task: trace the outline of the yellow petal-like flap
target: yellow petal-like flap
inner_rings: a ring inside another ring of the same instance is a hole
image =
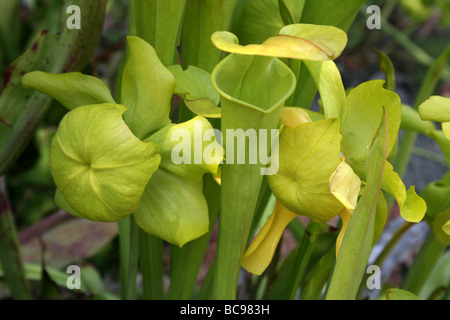
[[[211,39],[215,46],[221,50],[234,53],[248,55],[257,55],[306,60],[321,61],[332,60],[338,57],[344,48],[347,42],[347,37],[345,32],[335,27],[329,26],[305,24],[292,24],[281,29],[279,35],[271,37],[266,40],[261,44],[251,44],[244,46],[240,45],[237,37],[233,34],[227,31],[220,31],[216,32],[212,35]]]
[[[411,186],[407,191],[401,179],[396,172],[393,171],[392,165],[388,162],[386,162],[384,176],[383,174],[382,189],[394,196],[399,206],[401,216],[407,221],[416,223],[421,221],[426,213],[427,207],[425,201],[421,197],[416,194],[414,186]]]
[[[346,209],[342,209],[339,215],[341,219],[342,223],[341,229],[338,236],[336,240],[336,258],[338,257],[343,240],[348,226],[351,218],[351,213],[349,213]]]
[[[330,190],[333,195],[341,202],[350,213],[353,212],[356,206],[361,186],[361,181],[359,177],[354,173],[352,168],[343,160],[342,161],[336,170],[333,174],[330,179]]]
[[[336,242],[336,257],[338,256],[342,242],[353,212],[357,204],[358,198],[361,188],[361,179],[354,173],[352,168],[343,160],[330,178],[330,192],[346,207],[339,212],[342,222],[342,226]]]
[[[312,122],[312,120],[309,114],[304,110],[300,108],[296,107],[284,107],[281,114],[280,118],[280,122],[285,125],[294,128],[301,124],[305,123]]]
[[[243,257],[242,266],[248,271],[254,274],[261,275],[269,265],[275,252],[276,248],[283,233],[287,226],[296,216],[296,215],[287,209],[278,201],[277,201],[273,212],[258,234],[245,252]]]

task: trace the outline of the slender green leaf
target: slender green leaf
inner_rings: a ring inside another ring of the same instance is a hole
[[[409,291],[417,295],[419,295],[428,280],[440,258],[443,254],[445,252],[446,246],[437,239],[433,232],[430,232],[427,237],[419,252],[416,256],[403,281],[401,288],[402,289]]]
[[[97,300],[118,300],[119,298],[113,293],[108,291],[103,280],[99,271],[92,265],[84,265],[80,268],[81,284],[81,290],[89,295],[90,299]],[[50,277],[57,270],[48,270]],[[66,279],[67,279],[67,274],[65,275]]]
[[[419,297],[423,299],[428,299],[432,298],[433,293],[440,288],[448,288],[450,281],[450,273],[447,271],[450,270],[450,252],[445,252],[442,256],[427,281],[420,293]]]
[[[355,299],[369,256],[372,247],[375,227],[376,205],[382,182],[388,147],[387,132],[387,117],[384,111],[384,121],[382,121],[375,140],[370,149],[367,165],[367,179],[363,194],[351,217],[333,273],[327,293],[326,299],[331,300],[349,299],[350,300]]]
[[[395,70],[391,60],[390,59],[385,53],[379,50],[376,50],[378,60],[381,71],[382,70],[385,75],[385,81],[384,88],[388,90],[395,91],[396,82],[395,81]]]
[[[330,253],[334,264],[336,257],[336,252],[335,247],[337,234],[325,231],[317,235],[318,238],[313,248],[308,266],[306,269],[301,283],[305,285],[302,289],[301,293],[303,299],[303,290],[309,290],[313,288],[306,289],[306,286],[313,285],[313,286],[318,285],[315,281],[322,281],[318,279],[310,280],[315,276],[316,272],[320,273],[319,269],[321,269],[319,262],[326,254]],[[300,248],[300,244],[291,251],[278,267],[275,275],[270,284],[268,292],[269,298],[275,300],[284,298],[286,293],[286,289],[292,280],[291,275],[296,257]],[[302,236],[303,237],[306,226],[297,220],[293,220],[290,225],[291,228],[297,221],[303,229]],[[308,284],[309,281],[314,283]],[[308,282],[304,281],[308,278]],[[301,238],[297,240],[300,242]]]
[[[301,292],[301,300],[319,300],[321,296],[324,287],[328,279],[335,261],[336,254],[334,248],[330,249],[317,264],[314,268],[310,277],[304,288]]]
[[[44,260],[42,260],[41,265],[42,265],[41,270],[42,276],[41,274],[40,285],[40,289],[39,296],[40,294],[40,299],[53,299],[57,298],[60,292],[57,283],[53,280],[49,274],[46,269]]]
[[[27,280],[25,277],[24,267],[23,263],[14,220],[6,192],[4,177],[0,177],[0,263],[2,267],[11,296],[15,299],[22,300],[28,300],[32,299],[30,288]]]

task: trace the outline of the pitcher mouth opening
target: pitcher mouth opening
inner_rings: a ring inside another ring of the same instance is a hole
[[[296,78],[292,71],[280,59],[271,57],[231,54],[222,60],[213,71],[211,76],[212,84],[221,96],[229,100],[264,113],[270,113],[286,100],[294,91],[296,84]]]

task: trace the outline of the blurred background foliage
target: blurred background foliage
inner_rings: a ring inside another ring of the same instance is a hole
[[[117,277],[118,244],[116,228],[102,225],[95,227],[88,223],[84,226],[77,220],[72,221],[59,212],[53,200],[55,189],[48,166],[50,142],[58,124],[66,110],[55,101],[34,134],[33,138],[21,155],[7,173],[7,189],[22,245],[25,263],[41,261],[42,252],[47,252],[45,261],[54,281],[64,283],[67,276],[61,267],[74,263],[90,266],[85,275],[90,297],[113,298],[104,288],[104,283],[112,293],[118,290]],[[351,87],[368,80],[382,77],[375,49],[383,51],[392,60],[396,73],[398,91],[404,103],[412,104],[429,67],[450,42],[450,0],[373,0],[366,3],[360,10],[348,32],[349,42],[343,54],[336,60],[346,87]],[[40,30],[59,32],[65,25],[66,15],[59,0],[0,0],[0,74],[4,73],[8,66],[25,51],[31,47]],[[102,38],[94,56],[83,72],[103,79],[108,86],[113,89],[118,68],[124,52],[128,18],[129,0],[109,0]],[[409,169],[409,175],[419,187],[441,178],[447,169],[439,150],[425,143],[434,154],[427,153],[425,169],[422,155],[413,159]],[[372,4],[380,6],[382,18],[380,30],[369,30],[366,26],[368,15],[366,8]],[[450,83],[449,70],[443,70],[443,79],[438,86],[436,94],[450,97]],[[41,271],[30,268],[27,273],[30,279],[36,278]],[[96,245],[88,247],[81,245],[87,236],[94,237],[90,242]],[[245,22],[239,21],[237,15],[233,25],[245,28]],[[67,229],[77,230],[77,234],[69,238]],[[46,294],[56,294],[51,289]],[[70,249],[71,255],[63,256]],[[0,288],[0,296],[6,292]],[[242,0],[248,4],[253,0]],[[4,81],[0,77],[0,88]],[[408,172],[405,178],[407,184]],[[62,292],[69,295],[74,293]]]

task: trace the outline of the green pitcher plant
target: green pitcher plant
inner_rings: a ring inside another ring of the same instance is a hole
[[[269,155],[271,148],[270,141],[264,142],[261,132],[266,132],[265,137],[272,136],[269,132],[277,127],[283,104],[295,88],[295,77],[291,70],[281,61],[277,58],[248,55],[240,55],[232,54],[220,62],[212,72],[212,83],[221,96],[221,129],[224,135],[225,160],[221,170],[221,210],[219,218],[219,238],[217,250],[216,293],[216,298],[225,298],[236,291],[237,277],[240,267],[244,240],[248,237],[264,175],[262,171],[265,165],[261,157],[253,159],[251,154],[245,152],[246,148],[241,146],[235,135],[230,135],[229,132],[249,134],[248,140],[248,151],[258,144],[260,157],[262,149],[266,151],[262,154]],[[236,249],[242,251],[236,255]]]
[[[209,173],[218,176],[220,163],[223,157],[223,149],[213,135],[208,143],[184,141],[185,149],[181,148],[178,153],[185,161],[174,166],[171,153],[182,138],[194,139],[199,129],[201,138],[212,126],[202,115],[180,124],[171,123],[170,117],[172,96],[176,93],[176,78],[160,61],[151,45],[136,36],[128,36],[127,40],[129,53],[123,72],[120,104],[116,103],[106,85],[99,79],[79,73],[51,74],[37,71],[26,74],[22,81],[25,87],[35,89],[53,97],[70,110],[61,121],[52,143],[50,159],[51,172],[57,187],[55,201],[59,207],[76,216],[96,221],[114,222],[132,214],[140,228],[180,247],[207,232],[209,227],[207,204],[203,194],[203,175]],[[201,158],[208,146],[210,151],[208,161],[194,161],[194,148],[200,148]],[[178,132],[187,133],[179,136]]]
[[[347,34],[334,27],[303,24],[292,24],[281,29],[279,35],[270,38],[259,45],[240,45],[237,37],[229,31],[219,31],[212,34],[211,39],[215,46],[223,51],[231,53],[216,66],[211,75],[213,85],[221,97],[221,128],[223,133],[229,130],[242,130],[246,133],[255,132],[259,147],[271,154],[271,142],[262,147],[259,133],[273,130],[278,128],[279,119],[285,102],[292,94],[296,85],[295,73],[278,58],[301,59],[320,61],[336,58],[344,48]],[[217,263],[213,293],[214,297],[219,299],[234,297],[239,272],[245,248],[253,220],[264,175],[271,175],[277,165],[264,168],[267,163],[260,161],[251,162],[249,158],[242,163],[238,162],[237,146],[234,145],[234,136],[229,139],[227,135],[224,140],[224,146],[226,150],[226,159],[222,168],[221,212],[219,223],[219,238],[216,257]]]
[[[435,59],[406,34],[388,22],[396,1],[382,5],[382,30],[370,30],[363,44],[370,45],[371,35],[387,35],[418,62],[417,71],[429,68],[416,95],[410,107],[397,95],[396,71],[390,54],[375,50],[383,77],[345,87],[340,68],[346,68],[364,31],[379,15],[366,0],[225,0],[132,0],[107,6],[106,0],[92,6],[87,0],[68,0],[59,5],[34,0],[24,6],[10,1],[0,2],[0,15],[6,18],[0,25],[0,63],[4,68],[0,107],[0,138],[3,175],[0,179],[0,281],[6,284],[13,299],[51,298],[60,296],[56,286],[70,289],[68,277],[59,267],[79,257],[92,257],[95,267],[82,266],[81,287],[63,294],[78,299],[213,300],[310,300],[365,299],[370,290],[370,298],[391,300],[444,299],[449,298],[450,228],[450,98],[441,96],[440,84],[449,74],[450,45]],[[401,239],[419,222],[430,231],[416,239],[424,240],[395,289],[389,281],[380,282],[386,272],[384,265]],[[421,188],[401,180],[415,162],[410,155],[423,157],[440,165],[445,174]],[[59,243],[61,231],[69,229],[77,233],[66,245],[84,241],[86,231],[94,236],[96,245],[69,255],[53,255],[52,242]],[[53,259],[50,263],[35,263],[35,239],[42,236]],[[170,310],[178,314],[220,313],[219,309],[187,306]],[[433,140],[441,150],[430,150],[414,143],[420,135]],[[111,292],[101,282],[111,270],[120,285]],[[255,314],[263,310],[250,307],[238,311]],[[16,19],[25,9],[37,13]],[[26,38],[31,26],[36,39]],[[109,46],[97,43],[102,35]],[[16,24],[25,22],[26,28],[17,28]],[[431,53],[446,44],[438,43]],[[102,71],[88,76],[91,69]]]
[[[342,231],[337,240],[337,255],[352,211],[355,207],[361,186],[363,193],[366,176],[366,165],[370,147],[386,112],[388,136],[386,141],[388,156],[395,146],[400,125],[402,111],[400,98],[397,94],[384,88],[382,80],[368,81],[351,90],[347,95],[338,69],[332,59],[339,55],[346,43],[345,33],[337,28],[322,26],[300,25],[289,25],[280,30],[280,35],[270,38],[261,44],[241,46],[237,42],[237,38],[228,32],[213,34],[213,40],[220,49],[230,52],[241,54],[276,56],[287,58],[302,59],[313,77],[321,97],[322,113],[293,111],[285,108],[289,115],[282,116],[282,125],[280,136],[279,172],[268,177],[269,185],[278,202],[272,215],[248,249],[244,256],[243,265],[246,269],[260,275],[269,264],[283,230],[296,215],[308,216],[314,221],[324,223],[332,219],[339,214],[343,222]],[[401,179],[386,160],[382,183],[382,189],[394,196],[399,206],[401,215],[407,221],[417,223],[423,219],[426,211],[426,202],[416,194],[414,185],[407,190]],[[374,242],[379,238],[387,218],[387,205],[381,195],[377,212]],[[292,48],[296,41],[316,45],[307,53],[301,54]],[[291,36],[286,44],[282,40],[287,34]],[[311,55],[317,57],[321,54],[323,58],[311,59]],[[312,121],[307,114],[312,114],[316,121]],[[281,48],[277,50],[271,46]]]
[[[24,87],[35,89],[56,99],[69,110],[60,123],[52,143],[50,158],[51,172],[57,188],[54,200],[60,208],[76,216],[91,220],[113,222],[132,215],[139,227],[148,233],[180,247],[209,231],[208,207],[203,192],[203,176],[210,173],[221,185],[221,206],[213,298],[234,298],[240,266],[259,276],[265,271],[271,261],[283,232],[289,223],[299,215],[309,217],[312,222],[324,225],[339,215],[342,222],[341,230],[336,241],[336,256],[339,256],[346,230],[365,187],[369,150],[385,118],[387,131],[386,148],[387,156],[394,150],[402,115],[402,105],[398,95],[384,88],[382,80],[368,81],[346,92],[338,68],[333,61],[341,54],[347,42],[346,33],[336,27],[305,24],[291,24],[282,28],[279,33],[260,44],[240,45],[236,35],[226,31],[215,32],[211,37],[213,44],[223,51],[231,53],[216,66],[211,74],[193,66],[183,70],[179,65],[164,67],[152,46],[137,36],[127,36],[128,54],[121,80],[120,103],[116,102],[107,86],[99,79],[79,73],[53,74],[36,71],[26,74],[22,80]],[[416,194],[414,185],[407,190],[390,163],[386,159],[381,188],[396,198],[402,218],[415,223],[422,220],[427,209],[425,201]],[[284,105],[296,88],[298,67],[292,60],[301,60],[313,78],[320,95],[320,112]],[[245,251],[264,176],[276,199],[276,205],[270,217]],[[187,107],[197,115],[186,122],[174,123],[170,119],[173,95],[179,95]],[[253,159],[250,154],[241,154],[243,148],[229,132],[242,131],[252,144],[251,134],[255,133],[260,159]],[[381,194],[377,201],[373,243],[378,240],[386,222],[388,211],[385,197]],[[216,140],[217,132],[205,117],[220,118],[223,144]],[[275,131],[278,144],[273,150],[272,140],[261,141],[263,131]],[[449,230],[447,221],[441,229]]]

